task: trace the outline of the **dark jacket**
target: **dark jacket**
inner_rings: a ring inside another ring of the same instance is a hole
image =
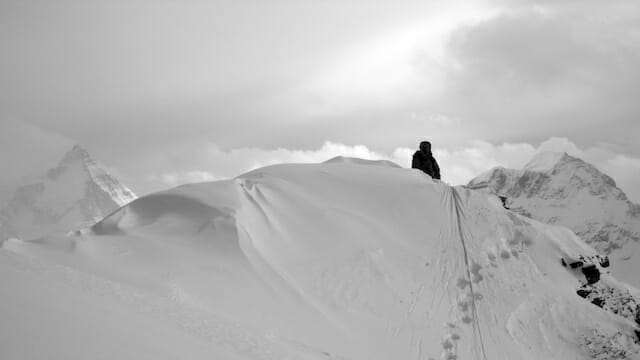
[[[412,168],[419,169],[429,175],[434,179],[440,179],[440,171],[439,166],[436,160],[430,152],[426,153],[420,150],[419,150],[414,153],[412,161]]]

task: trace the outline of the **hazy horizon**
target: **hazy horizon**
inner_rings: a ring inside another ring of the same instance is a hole
[[[226,178],[259,166],[280,162],[316,162],[338,154],[371,158],[389,158],[407,167],[410,153],[422,139],[431,140],[446,181],[457,185],[494,166],[521,168],[538,149],[564,151],[592,163],[615,179],[636,203],[640,198],[640,144],[635,137],[640,133],[640,104],[634,99],[640,88],[640,3],[618,0],[603,4],[595,1],[482,1],[478,2],[408,1],[375,4],[364,1],[284,1],[264,2],[80,1],[33,1],[0,1],[0,76],[0,161],[5,172],[0,188],[20,181],[23,176],[51,167],[72,144],[81,144],[123,182],[142,194],[187,182]]]

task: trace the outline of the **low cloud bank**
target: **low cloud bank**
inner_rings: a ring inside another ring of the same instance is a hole
[[[527,143],[505,143],[496,145],[483,141],[474,141],[463,147],[452,149],[437,148],[434,144],[434,153],[441,167],[443,180],[454,185],[465,184],[474,177],[496,166],[520,169],[538,152],[543,151],[552,151],[565,152],[593,164],[601,170],[611,176],[629,197],[633,202],[640,202],[640,190],[633,185],[640,182],[640,159],[629,155],[618,153],[613,145],[605,144],[582,149],[566,138],[551,138],[535,146]],[[208,165],[207,169],[191,168],[183,170],[150,175],[147,180],[159,186],[175,186],[183,183],[215,180],[232,177],[260,167],[282,163],[318,163],[336,156],[354,157],[373,160],[390,160],[404,167],[409,167],[414,148],[398,148],[390,153],[374,151],[363,145],[347,145],[327,141],[320,148],[313,150],[300,150],[280,148],[269,150],[257,148],[241,148],[225,151],[214,145],[209,145],[202,155]]]

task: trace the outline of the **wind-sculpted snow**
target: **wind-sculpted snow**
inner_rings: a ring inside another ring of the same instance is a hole
[[[12,336],[0,337],[0,359],[5,354],[27,357],[35,347],[6,347],[27,335],[37,334],[37,348],[55,347],[56,358],[82,358],[74,345],[77,334],[64,335],[64,318],[91,333],[100,328],[95,351],[110,359],[107,336],[117,343],[132,333],[156,335],[163,349],[171,342],[170,352],[154,352],[154,358],[173,358],[184,349],[185,358],[264,359],[493,359],[581,359],[615,353],[639,355],[634,322],[601,309],[575,293],[585,276],[579,270],[561,266],[561,258],[593,257],[597,253],[567,229],[548,226],[504,210],[497,197],[443,184],[416,170],[342,162],[311,165],[280,165],[259,169],[232,180],[183,186],[132,201],[82,234],[66,237],[46,237],[33,242],[7,240],[0,251],[1,288],[11,292],[12,306],[18,306],[21,296],[31,299],[26,306],[41,309],[37,297],[47,295],[51,286],[62,286],[65,290],[55,295],[56,303],[80,303],[45,325],[23,320],[17,328],[3,322],[0,329]],[[127,341],[125,357],[148,358],[146,339]],[[113,314],[103,330],[103,316],[93,317],[86,314],[103,311]],[[616,343],[594,349],[586,344],[603,344],[609,339],[616,339]],[[122,334],[111,327],[114,322],[122,322]],[[11,278],[6,271],[30,274]],[[9,313],[12,308],[0,307],[0,317]]]

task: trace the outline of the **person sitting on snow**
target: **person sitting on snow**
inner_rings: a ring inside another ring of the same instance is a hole
[[[419,169],[429,175],[434,179],[441,179],[440,170],[438,164],[436,160],[433,156],[431,152],[431,145],[429,141],[424,141],[420,143],[420,150],[416,151],[413,156],[412,163],[412,168]]]

